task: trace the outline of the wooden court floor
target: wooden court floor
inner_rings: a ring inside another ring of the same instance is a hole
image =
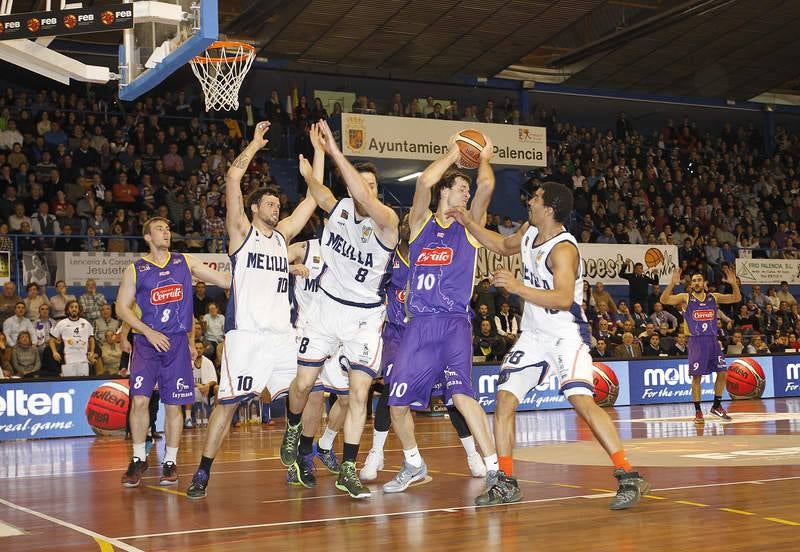
[[[277,456],[283,426],[246,426],[233,431],[213,468],[208,498],[191,502],[182,495],[200,458],[204,429],[186,430],[179,457],[179,488],[158,488],[158,470],[152,466],[141,489],[123,489],[119,482],[130,455],[129,443],[115,438],[90,438],[0,443],[0,551],[183,550],[201,551],[298,550],[428,550],[665,551],[798,551],[800,542],[800,398],[731,403],[732,423],[709,422],[699,431],[690,420],[692,405],[639,406],[612,410],[632,461],[653,484],[653,492],[634,509],[614,513],[607,508],[616,485],[606,460],[584,425],[569,410],[526,413],[518,416],[515,470],[525,496],[519,504],[475,509],[471,499],[482,491],[483,482],[469,477],[464,452],[447,419],[417,417],[419,445],[430,470],[430,478],[399,495],[383,495],[379,487],[399,469],[403,454],[393,434],[387,443],[386,464],[369,500],[354,501],[334,489],[334,477],[319,469],[316,489],[289,488]],[[371,443],[371,428],[368,424],[360,461]],[[163,456],[163,441],[158,442],[158,457]]]

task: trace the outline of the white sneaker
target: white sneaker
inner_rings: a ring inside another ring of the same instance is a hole
[[[370,450],[360,474],[360,479],[363,481],[372,481],[377,479],[377,471],[384,468],[384,457],[382,451]]]
[[[478,478],[482,478],[486,476],[486,469],[485,464],[479,453],[476,452],[468,455],[467,458],[472,477]]]

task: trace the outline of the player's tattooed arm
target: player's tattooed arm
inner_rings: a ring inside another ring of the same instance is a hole
[[[447,211],[445,214],[455,219],[465,227],[468,232],[486,248],[501,255],[510,256],[520,252],[522,239],[529,226],[527,222],[520,227],[515,233],[509,236],[504,236],[498,233],[488,229],[482,224],[475,220],[471,213],[464,208],[455,208]]]
[[[225,190],[227,211],[226,212],[226,229],[232,241],[232,245],[238,247],[248,231],[250,223],[246,215],[241,188],[241,180],[255,155],[261,149],[267,145],[268,141],[266,134],[269,129],[270,123],[267,121],[256,124],[253,139],[244,150],[236,159],[228,170],[226,176]]]
[[[671,279],[669,283],[662,293],[659,299],[662,304],[678,306],[684,303],[688,302],[688,294],[684,293],[676,294],[673,293],[674,287],[680,283],[681,279],[681,270],[677,268],[673,272]]]

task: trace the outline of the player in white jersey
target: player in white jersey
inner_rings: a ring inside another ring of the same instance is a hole
[[[67,303],[65,310],[67,317],[59,321],[51,331],[50,347],[54,359],[59,363],[62,359],[56,348],[57,343],[62,342],[64,346],[64,354],[62,372],[62,377],[89,376],[89,364],[95,361],[95,342],[93,329],[91,323],[80,317],[81,311],[80,305],[77,301],[73,300]]]
[[[563,227],[573,210],[573,196],[569,189],[559,183],[545,182],[534,194],[528,204],[530,220],[513,235],[506,237],[486,229],[472,219],[466,211],[460,210],[453,213],[485,247],[503,255],[512,255],[521,250],[523,269],[523,283],[507,270],[498,270],[494,275],[494,285],[522,298],[525,302],[520,338],[504,359],[501,369],[494,420],[495,440],[502,470],[508,474],[513,472],[512,452],[515,432],[515,410],[519,403],[532,388],[543,382],[549,370],[555,368],[562,392],[612,459],[619,488],[611,505],[611,509],[624,509],[635,505],[649,489],[649,484],[630,467],[617,431],[607,413],[594,402],[592,360],[589,354],[589,328],[582,309],[583,291],[582,265],[576,239]],[[519,501],[522,495],[514,477],[507,477],[505,481],[489,489],[481,502],[485,505]]]
[[[252,159],[269,141],[265,138],[270,122],[261,122],[256,127],[252,141],[228,170],[226,178],[226,228],[229,238],[229,252],[232,264],[232,280],[229,305],[226,315],[225,345],[220,374],[217,404],[210,418],[202,459],[187,493],[188,498],[205,498],[212,462],[226,435],[239,402],[249,397],[260,395],[266,387],[274,398],[286,390],[296,369],[295,337],[290,318],[288,242],[302,230],[317,207],[311,196],[300,202],[292,214],[279,222],[280,208],[280,191],[272,187],[258,189],[243,202],[240,182]]]
[[[336,487],[354,498],[370,497],[370,490],[361,484],[356,469],[355,462],[366,418],[366,403],[371,385],[380,366],[381,348],[381,331],[385,315],[384,281],[398,237],[398,218],[394,210],[382,203],[377,196],[377,176],[373,166],[362,165],[355,168],[342,154],[325,121],[312,127],[311,139],[315,149],[315,162],[321,151],[330,155],[340,172],[350,196],[337,202],[333,195],[312,172],[311,165],[301,157],[300,170],[308,184],[309,192],[328,216],[321,241],[322,255],[325,265],[320,281],[321,294],[310,318],[312,322],[305,328],[298,350],[298,374],[292,385],[287,416],[287,428],[281,447],[281,462],[288,467],[297,460],[299,438],[302,428],[300,417],[315,381],[327,358],[335,353],[340,344],[345,365],[349,370],[350,396],[344,430],[344,452]]]
[[[302,420],[303,427],[298,448],[299,454],[296,462],[288,467],[287,482],[293,485],[301,485],[305,487],[313,487],[316,483],[313,460],[316,456],[331,473],[338,474],[340,466],[332,446],[336,436],[343,426],[348,398],[348,379],[340,364],[339,351],[328,358],[303,411]],[[313,311],[313,307],[322,292],[319,288],[319,279],[324,267],[319,238],[293,244],[289,247],[289,259],[291,264],[300,263],[304,270],[290,277],[290,287],[293,303],[292,320],[297,333],[297,344],[299,345],[304,329],[310,322],[309,317]],[[313,440],[319,425],[325,406],[324,391],[336,394],[338,399],[330,410],[327,426],[323,435],[314,447]]]

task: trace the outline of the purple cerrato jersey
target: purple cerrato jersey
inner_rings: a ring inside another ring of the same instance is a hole
[[[406,306],[407,286],[409,271],[409,265],[408,260],[403,258],[399,251],[396,249],[392,259],[392,265],[391,278],[388,285],[387,292],[387,323],[397,326],[406,327]]]
[[[427,316],[441,314],[462,314],[468,318],[473,285],[478,243],[459,222],[454,221],[444,227],[436,218],[433,213],[429,213],[427,220],[418,234],[412,238],[409,247],[409,260],[411,264],[408,284],[409,288],[407,310],[410,317]]]
[[[718,307],[715,297],[707,292],[702,300],[690,291],[687,307],[683,314],[687,325],[690,336],[717,336],[718,331],[717,326],[717,311]]]
[[[186,256],[179,253],[171,253],[166,265],[160,266],[145,258],[139,259],[133,263],[135,278],[136,302],[142,313],[141,320],[148,326],[164,335],[184,334],[192,330],[193,322],[192,277]]]

